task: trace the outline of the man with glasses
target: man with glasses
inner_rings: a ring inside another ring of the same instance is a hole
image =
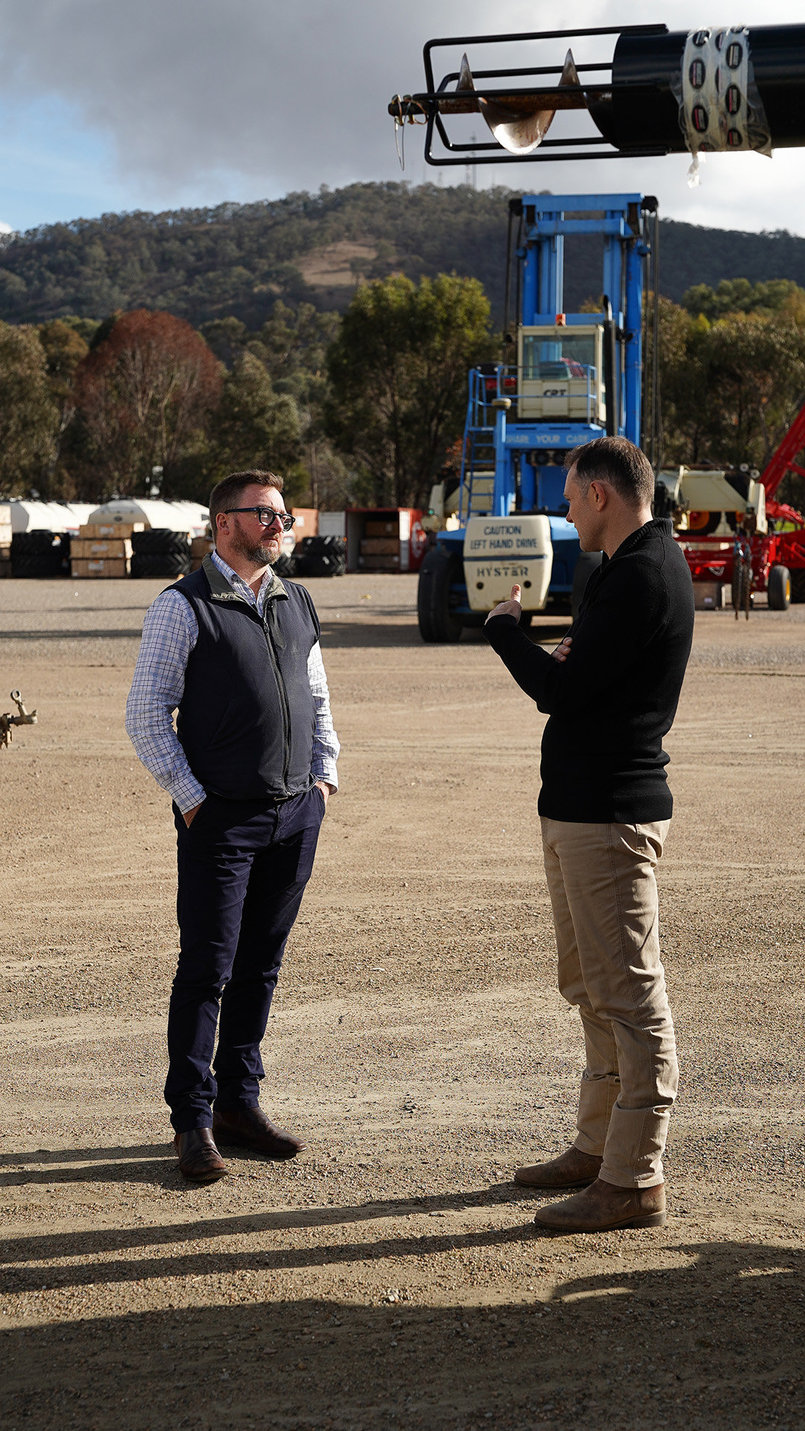
[[[126,728],[141,761],[172,797],[178,847],[179,962],[171,993],[168,1023],[169,1070],[165,1087],[181,1173],[195,1183],[213,1182],[228,1171],[216,1144],[238,1144],[278,1161],[293,1157],[305,1146],[299,1138],[275,1126],[258,1105],[259,1084],[265,1074],[259,1052],[287,940],[311,874],[320,827],[330,794],[336,790],[339,745],[332,723],[315,609],[305,588],[279,579],[272,570],[294,518],[285,512],[281,478],[267,471],[246,471],[227,476],[210,493],[210,517],[216,548],[198,571],[161,593],[148,610],[126,713]]]

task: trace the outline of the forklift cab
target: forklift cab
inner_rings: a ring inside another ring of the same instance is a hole
[[[574,422],[606,426],[606,396],[604,378],[604,328],[602,324],[580,325],[568,326],[521,326],[518,331],[517,420]]]

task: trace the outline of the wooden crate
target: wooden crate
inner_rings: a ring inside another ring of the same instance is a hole
[[[377,555],[384,556],[396,556],[399,560],[399,537],[394,538],[384,537],[369,537],[362,540],[360,544],[360,555],[365,556]]]
[[[113,578],[126,577],[130,575],[130,563],[128,559],[121,557],[111,557],[107,558],[79,558],[71,561],[71,573],[73,577],[84,578]]]
[[[70,552],[71,560],[94,558],[116,558],[129,559],[132,554],[132,544],[130,539],[118,537],[110,538],[94,539],[80,537],[71,539]]]
[[[372,555],[367,557],[362,554],[359,557],[359,566],[364,566],[377,571],[391,570],[400,571],[400,557],[399,549],[395,555]]]
[[[399,542],[399,521],[394,519],[389,520],[367,519],[364,525],[364,533],[367,538],[396,538]]]
[[[102,539],[109,538],[126,539],[131,537],[133,533],[145,530],[145,523],[131,523],[109,519],[102,522],[81,524],[78,530],[79,539]]]

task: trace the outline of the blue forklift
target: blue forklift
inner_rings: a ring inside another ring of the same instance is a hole
[[[431,501],[435,537],[420,569],[417,616],[422,639],[429,643],[456,643],[465,627],[481,626],[488,611],[508,596],[515,581],[522,587],[524,621],[549,607],[572,610],[599,555],[581,559],[576,531],[566,520],[564,458],[572,448],[604,435],[625,435],[655,460],[658,388],[656,356],[658,220],[656,199],[637,195],[538,195],[516,198],[510,202],[504,362],[471,369],[460,483],[450,497],[436,489]],[[565,240],[579,239],[602,250],[602,289],[593,302],[599,311],[567,312],[564,306]],[[653,312],[644,305],[644,290],[653,292]]]

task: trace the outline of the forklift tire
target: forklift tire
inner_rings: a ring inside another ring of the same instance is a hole
[[[770,610],[787,610],[790,605],[792,585],[790,572],[787,567],[780,565],[773,565],[769,572],[767,587],[768,606]]]
[[[459,642],[463,624],[454,613],[452,607],[451,586],[462,579],[462,564],[459,557],[448,552],[438,544],[427,551],[420,570],[418,583],[417,606],[420,635],[424,642],[432,644],[445,644]]]
[[[805,603],[805,568],[794,570],[791,574],[791,598],[793,603]]]

